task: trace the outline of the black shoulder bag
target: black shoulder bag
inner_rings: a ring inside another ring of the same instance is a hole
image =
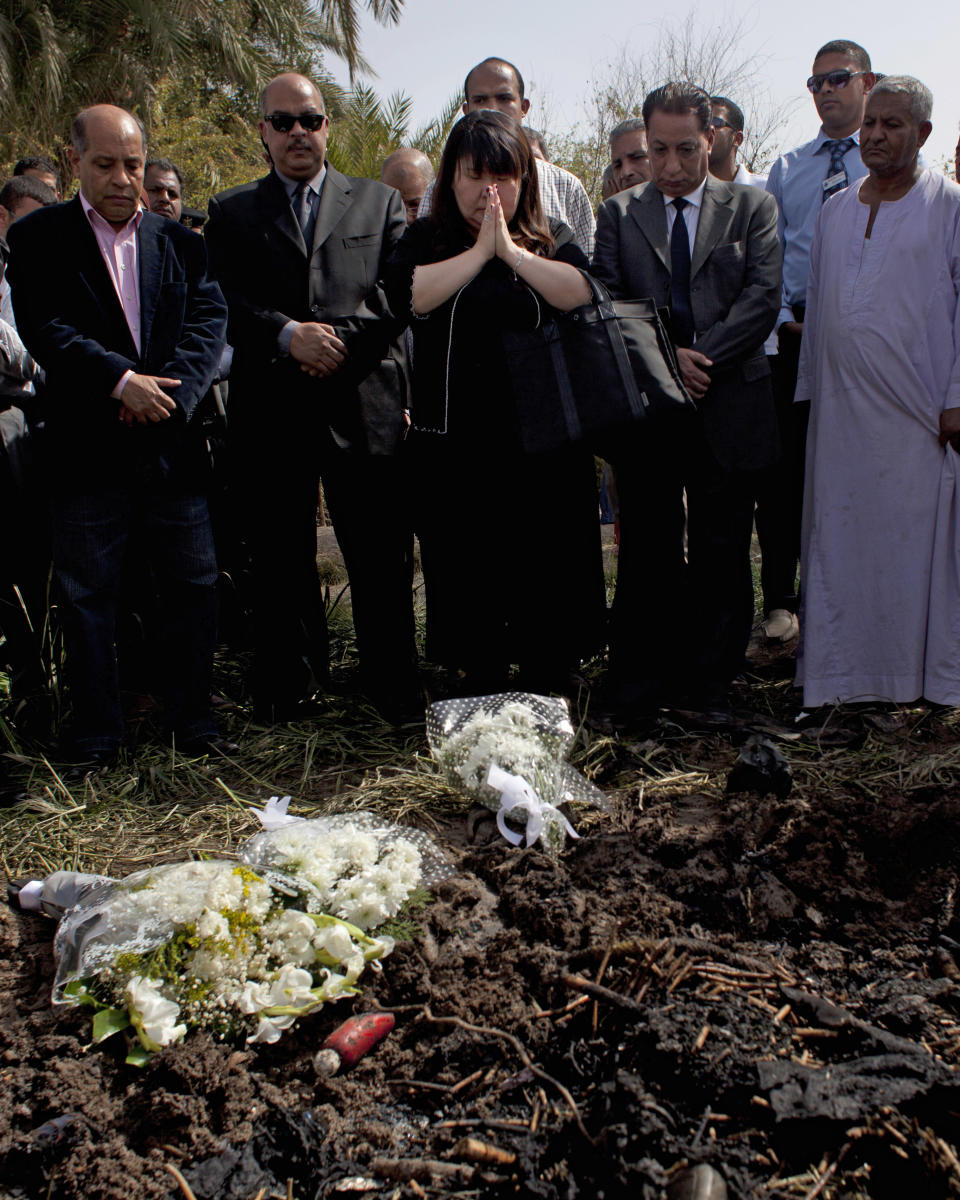
[[[503,337],[523,448],[530,453],[543,453],[576,443],[591,445],[658,415],[695,407],[681,380],[676,354],[653,299],[615,301],[603,285],[584,272],[593,294],[592,302],[564,313],[556,313],[531,332],[506,332]]]

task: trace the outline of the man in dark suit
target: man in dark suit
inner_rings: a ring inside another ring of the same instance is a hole
[[[776,206],[762,190],[724,183],[707,175],[713,134],[708,93],[686,83],[670,83],[651,92],[643,105],[653,180],[606,200],[599,213],[594,273],[619,297],[651,297],[668,308],[683,379],[698,408],[638,429],[635,438],[614,454],[620,503],[621,543],[611,634],[611,664],[617,706],[628,716],[651,715],[666,698],[725,717],[730,683],[741,667],[752,624],[753,607],[750,548],[753,507],[752,472],[769,464],[777,452],[776,422],[763,343],[777,316],[781,275]],[[687,552],[684,556],[684,491],[687,505]]]
[[[143,126],[126,110],[99,104],[80,113],[74,122],[71,161],[80,182],[80,194],[70,203],[39,210],[12,227],[9,273],[22,339],[45,372],[45,404],[52,513],[53,558],[63,616],[73,717],[73,751],[83,759],[102,764],[117,754],[123,735],[115,646],[116,593],[128,542],[145,543],[158,583],[163,614],[164,699],[170,735],[185,753],[234,752],[238,748],[216,735],[209,706],[216,619],[216,565],[202,478],[202,457],[191,441],[190,416],[213,377],[223,344],[227,313],[220,289],[207,275],[204,245],[194,234],[139,208],[145,157]]]
[[[223,287],[230,311],[229,339],[235,350],[231,374],[230,416],[237,502],[243,504],[254,569],[255,660],[253,690],[256,709],[264,718],[291,718],[328,673],[328,644],[322,592],[316,569],[316,516],[319,478],[347,568],[365,690],[389,716],[414,703],[416,664],[412,609],[409,530],[399,516],[401,501],[390,456],[401,436],[404,402],[396,370],[392,387],[382,374],[358,396],[359,379],[379,364],[387,343],[387,311],[376,280],[406,225],[401,195],[377,181],[345,177],[325,161],[328,124],[322,95],[308,78],[283,73],[264,90],[260,134],[274,168],[266,177],[213,198],[205,231],[213,271]]]

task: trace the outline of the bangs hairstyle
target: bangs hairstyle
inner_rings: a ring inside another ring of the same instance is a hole
[[[547,257],[553,251],[554,241],[542,212],[536,163],[527,139],[515,121],[493,109],[469,112],[455,125],[448,138],[443,154],[433,195],[431,214],[436,227],[438,248],[446,252],[460,252],[465,241],[472,244],[474,236],[459,211],[453,189],[458,168],[462,162],[474,170],[521,180],[517,208],[508,226],[518,244],[532,253]]]

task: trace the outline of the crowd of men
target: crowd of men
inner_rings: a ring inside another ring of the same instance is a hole
[[[344,176],[325,160],[330,124],[320,90],[305,76],[285,72],[264,89],[259,132],[271,169],[261,178],[211,199],[208,216],[183,207],[183,176],[173,161],[148,157],[143,124],[125,109],[98,104],[75,117],[69,157],[80,191],[64,205],[58,169],[44,158],[24,158],[0,193],[0,338],[5,560],[0,617],[16,687],[36,684],[36,646],[45,598],[39,494],[49,511],[53,572],[65,639],[73,718],[64,751],[86,765],[112,762],[125,740],[117,630],[145,590],[152,592],[150,689],[162,697],[166,734],[187,754],[236,753],[211,716],[211,674],[217,635],[217,577],[241,543],[251,561],[254,711],[266,722],[301,717],[329,677],[328,633],[316,563],[319,484],[348,570],[363,689],[388,719],[400,720],[420,707],[412,598],[413,532],[404,500],[403,443],[411,406],[404,339],[377,283],[408,223],[429,214],[434,183],[430,159],[414,148],[391,153],[378,181]],[[878,75],[861,45],[837,39],[816,52],[808,84],[821,126],[813,139],[778,158],[765,178],[741,162],[745,117],[735,100],[672,81],[648,95],[642,113],[614,127],[598,217],[579,179],[550,161],[544,138],[528,126],[545,217],[564,221],[614,296],[651,298],[667,309],[683,381],[697,407],[659,421],[610,452],[619,506],[620,562],[610,625],[609,695],[615,719],[631,723],[678,702],[723,720],[754,622],[750,546],[754,521],[761,547],[765,637],[779,643],[803,637],[797,672],[806,705],[872,699],[960,704],[960,188],[919,160],[931,127],[931,94],[909,75]],[[486,59],[466,75],[463,110],[495,109],[523,124],[530,106],[519,70],[504,59]],[[210,526],[210,436],[202,436],[204,411],[227,417],[231,520]],[[31,462],[31,431],[42,426],[42,463]]]

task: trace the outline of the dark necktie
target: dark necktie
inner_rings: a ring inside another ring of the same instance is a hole
[[[827,139],[824,144],[830,149],[830,164],[826,179],[830,180],[842,175],[842,179],[838,178],[836,182],[829,187],[824,187],[822,193],[822,202],[837,192],[847,187],[849,182],[844,162],[844,156],[853,147],[855,143],[852,137],[839,140]]]
[[[671,236],[671,316],[674,341],[679,347],[690,347],[693,343],[695,331],[690,295],[691,257],[689,238],[683,211],[689,202],[683,198],[675,198],[672,203],[676,210]]]
[[[292,203],[295,214],[303,235],[305,244],[308,250],[312,247],[313,233],[315,224],[312,201],[312,192],[308,183],[299,182],[295,191]]]

